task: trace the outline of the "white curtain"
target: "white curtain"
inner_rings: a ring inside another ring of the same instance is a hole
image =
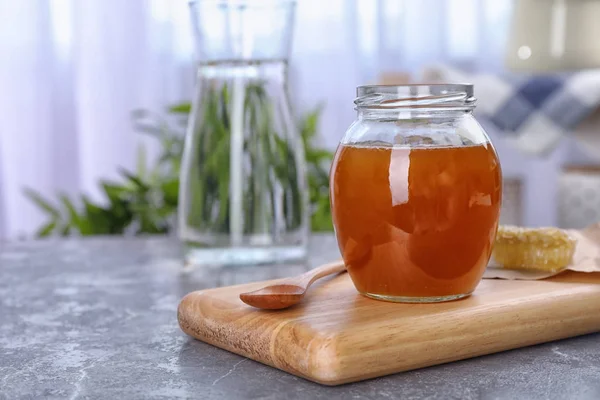
[[[44,215],[22,195],[26,186],[50,197],[60,192],[71,194],[85,193],[98,199],[97,180],[117,178],[117,167],[134,168],[136,149],[143,142],[151,155],[157,152],[156,144],[142,137],[131,128],[130,111],[141,108],[159,111],[170,104],[191,98],[194,76],[194,54],[186,0],[0,0],[0,127],[0,239],[28,236],[44,221]],[[354,116],[352,101],[356,85],[377,82],[381,73],[409,72],[415,75],[428,63],[447,62],[469,69],[499,69],[511,0],[298,0],[297,14],[292,56],[291,85],[296,110],[303,112],[322,102],[326,107],[320,128],[325,145],[334,146]]]

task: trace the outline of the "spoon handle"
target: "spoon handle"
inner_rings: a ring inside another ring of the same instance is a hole
[[[290,278],[295,281],[294,284],[302,286],[306,289],[314,282],[319,279],[328,275],[329,275],[346,271],[346,267],[342,259],[337,261],[331,262],[320,266],[310,270],[303,274],[295,278]]]

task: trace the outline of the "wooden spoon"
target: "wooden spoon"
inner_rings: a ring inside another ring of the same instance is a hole
[[[303,299],[306,292],[312,283],[321,278],[329,275],[345,271],[346,269],[345,264],[340,260],[317,267],[301,275],[280,280],[275,284],[267,286],[261,289],[240,294],[240,298],[244,303],[257,308],[274,310],[287,308],[298,303]]]

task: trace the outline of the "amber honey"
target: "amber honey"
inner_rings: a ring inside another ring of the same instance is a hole
[[[462,297],[471,293],[479,282],[489,259],[497,227],[501,201],[501,171],[496,154],[490,143],[457,147],[372,147],[356,145],[340,145],[332,166],[331,181],[331,195],[333,218],[340,249],[350,275],[358,291],[369,296],[398,301],[431,301]]]

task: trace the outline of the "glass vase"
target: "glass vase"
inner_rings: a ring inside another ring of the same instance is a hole
[[[291,1],[238,0],[232,1],[198,0],[190,3],[197,51],[199,58],[195,95],[188,124],[181,174],[179,214],[179,231],[186,248],[186,264],[194,266],[247,265],[280,263],[301,260],[305,257],[308,237],[308,200],[303,146],[292,117],[287,89],[288,59],[295,3]]]

